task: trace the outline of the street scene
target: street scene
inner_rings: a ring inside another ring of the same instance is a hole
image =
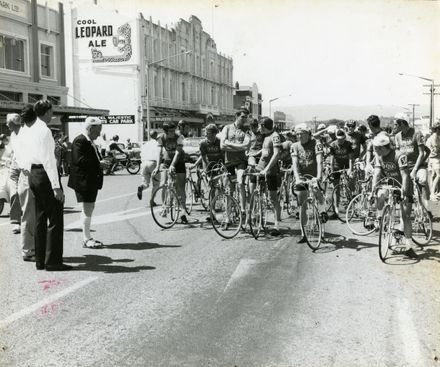
[[[0,0],[0,336],[0,367],[33,366],[183,366],[268,367],[321,366],[439,366],[440,360],[440,119],[438,114],[440,7],[438,1],[394,1],[390,2],[280,0],[220,1],[72,0]]]

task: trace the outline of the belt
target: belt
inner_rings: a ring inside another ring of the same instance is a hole
[[[32,169],[44,168],[42,164],[32,164],[31,166],[31,170]]]

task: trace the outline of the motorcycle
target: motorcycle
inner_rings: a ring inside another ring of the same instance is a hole
[[[110,156],[105,157],[101,162],[101,167],[105,175],[114,173],[121,170],[125,169],[131,174],[137,174],[140,170],[141,164],[141,160],[138,158],[131,158],[127,155],[120,154],[114,157]]]

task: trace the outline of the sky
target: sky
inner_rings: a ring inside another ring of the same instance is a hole
[[[159,20],[162,25],[176,23],[181,18],[187,20],[193,14],[201,20],[204,30],[214,38],[218,51],[233,58],[234,74],[233,79],[243,85],[251,85],[255,82],[263,96],[263,105],[266,109],[270,98],[282,97],[272,103],[272,107],[316,104],[369,105],[373,104],[406,106],[410,103],[429,104],[429,96],[422,94],[429,89],[422,86],[428,83],[415,77],[399,76],[398,73],[406,73],[440,81],[440,1],[314,0],[118,0],[97,0],[99,5],[125,12],[142,12],[145,18],[151,17],[156,24]],[[65,1],[67,10],[73,4],[89,3],[93,0]],[[440,104],[440,98],[436,97],[436,102]]]

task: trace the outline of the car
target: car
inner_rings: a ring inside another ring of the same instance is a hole
[[[189,137],[184,139],[183,144],[183,149],[185,153],[185,162],[189,162],[193,163],[197,160],[200,155],[200,149],[199,149],[201,140],[204,140],[204,137]]]

